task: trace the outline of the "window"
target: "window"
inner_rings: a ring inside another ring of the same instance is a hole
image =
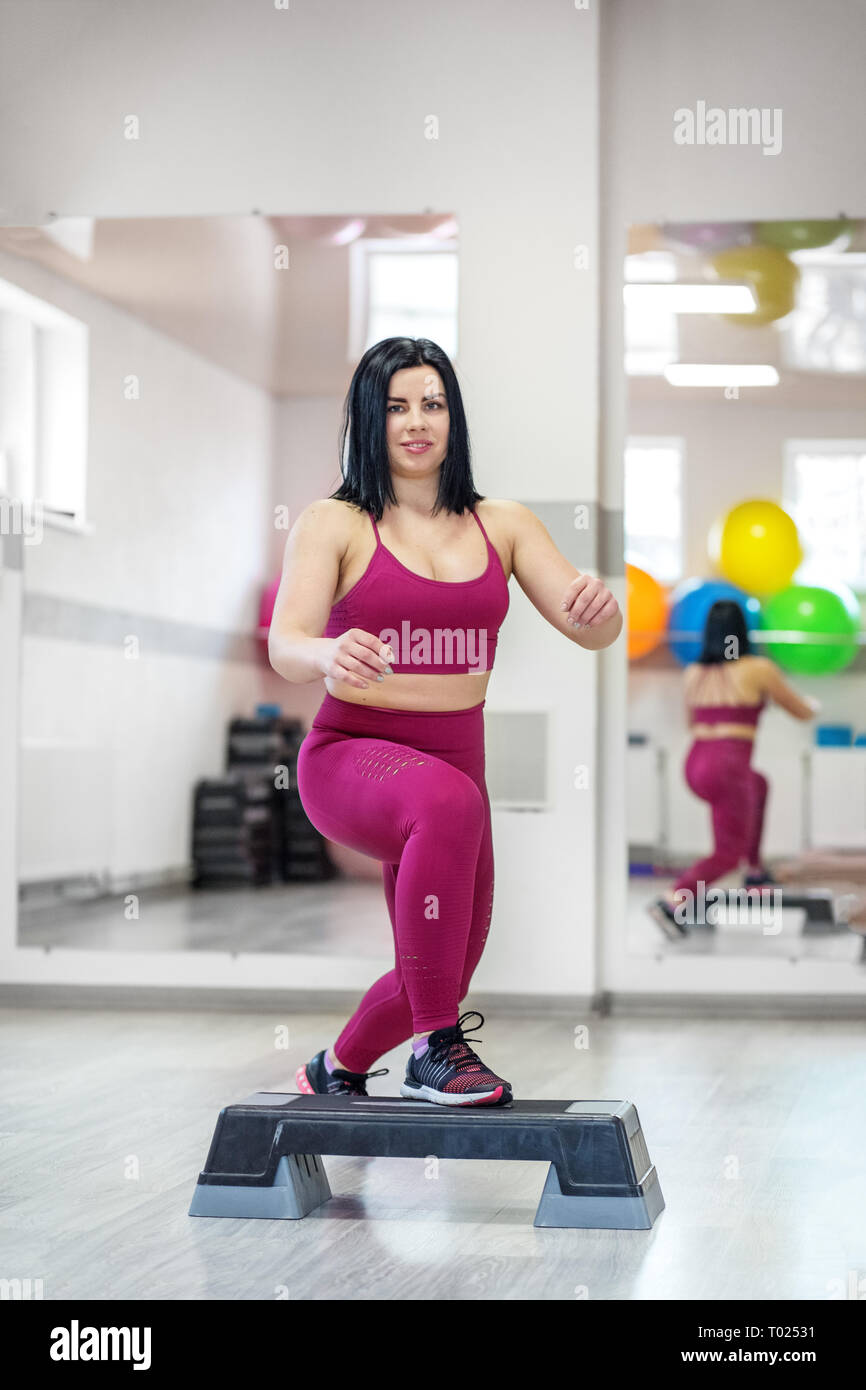
[[[831,263],[816,267],[806,259],[814,253],[803,253],[799,260],[800,276],[796,308],[779,327],[782,366],[801,372],[866,375],[866,269],[861,263],[864,257],[856,253],[843,253],[835,257],[824,251],[823,258]]]
[[[79,527],[83,525],[86,481],[88,388],[88,330],[86,325],[9,282],[0,281],[0,495],[29,506],[40,506],[45,521]]]
[[[682,532],[682,481],[685,446],[682,438],[629,437],[625,449],[624,528],[627,561],[646,570],[662,584],[676,583],[682,576],[683,559]]]
[[[407,238],[359,239],[350,246],[350,326],[349,361],[356,362],[368,347],[384,338],[392,336],[428,337],[437,343],[453,361],[457,355],[457,254],[455,242],[437,237],[416,235]]]
[[[783,505],[797,525],[806,557],[796,576],[797,582],[820,585],[829,582],[841,582],[856,590],[866,589],[866,440],[786,440]]]

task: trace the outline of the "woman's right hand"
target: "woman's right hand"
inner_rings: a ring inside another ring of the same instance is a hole
[[[358,628],[352,628],[335,638],[323,639],[322,654],[318,664],[323,675],[352,685],[359,688],[368,688],[369,680],[379,680],[389,669],[389,663],[394,659],[391,647],[372,634]]]

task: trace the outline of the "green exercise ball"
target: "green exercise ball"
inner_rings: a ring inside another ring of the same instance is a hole
[[[785,251],[820,248],[830,244],[843,234],[850,234],[854,229],[854,225],[850,220],[836,219],[832,220],[794,220],[758,222],[755,229],[755,237],[759,244],[773,246]]]
[[[853,661],[858,649],[857,637],[861,624],[860,606],[853,592],[840,584],[832,588],[801,585],[791,585],[761,602],[761,628],[790,636],[788,640],[769,640],[763,645],[767,655],[790,672],[806,675],[823,675],[841,671]]]

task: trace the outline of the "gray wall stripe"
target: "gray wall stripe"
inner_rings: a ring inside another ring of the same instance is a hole
[[[159,653],[222,661],[260,662],[263,648],[254,634],[212,629],[189,623],[73,601],[54,595],[25,592],[23,598],[22,635],[120,647],[130,634],[138,638],[142,654]],[[624,574],[622,512],[605,508],[594,502],[543,500],[524,503],[544,523],[558,549],[578,570],[594,569],[603,577],[620,577]],[[23,538],[17,534],[2,536],[2,565],[11,569],[23,569]]]
[[[631,994],[621,991],[584,995],[501,994],[471,991],[465,1002],[483,1012],[528,1019],[560,1017],[573,1021],[589,1014],[600,1016],[679,1018],[683,1017],[813,1019],[866,1019],[866,996],[837,994],[790,996],[779,995]],[[102,986],[18,982],[0,984],[0,1006],[7,1007],[167,1010],[223,1010],[271,1013],[282,1019],[289,1008],[293,1013],[344,1012],[357,1006],[358,990],[258,990],[239,988],[112,985]]]
[[[38,636],[121,648],[125,639],[131,635],[138,639],[142,656],[157,653],[226,661],[261,662],[262,646],[253,634],[218,630],[137,613],[99,607],[53,596],[25,592],[23,600],[22,631],[25,636]]]
[[[622,509],[608,509],[601,506],[599,524],[599,555],[597,563],[599,576],[603,578],[620,578],[625,576],[624,546],[624,517]]]
[[[11,532],[0,534],[0,568],[19,571],[23,570],[23,553],[24,537],[21,533]]]
[[[221,1010],[264,1012],[284,1018],[288,1009],[293,1014],[319,1012],[345,1013],[357,1007],[358,989],[305,990],[196,986],[78,985],[22,982],[0,984],[0,1007],[61,1007],[94,1009]],[[502,1015],[528,1018],[559,1016],[571,1020],[583,1018],[593,1007],[590,995],[535,995],[479,994],[472,991],[468,997],[470,1005]],[[293,956],[287,954],[281,958],[290,963]]]
[[[619,578],[624,575],[623,514],[621,510],[608,509],[595,502],[537,500],[524,500],[524,504],[542,521],[560,552],[578,569],[595,569],[601,577]]]

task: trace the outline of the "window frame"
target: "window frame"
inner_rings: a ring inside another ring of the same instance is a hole
[[[367,327],[370,315],[370,256],[384,252],[396,254],[423,254],[436,253],[453,255],[457,268],[459,297],[459,265],[457,238],[444,238],[427,234],[411,234],[404,237],[369,238],[359,237],[349,245],[349,328],[347,362],[356,364],[366,351]],[[452,362],[457,363],[459,359],[459,337],[456,332],[458,349],[451,356]]]
[[[42,525],[79,534],[90,534],[93,530],[86,511],[89,431],[89,379],[90,327],[86,322],[4,277],[0,277],[0,316],[23,319],[30,327],[29,344],[33,390],[31,403],[29,477],[25,487],[13,498],[3,490],[10,501],[31,508],[40,506]],[[54,505],[63,498],[55,496],[50,502],[45,493],[45,481],[50,470],[47,449],[56,469],[58,448],[63,453],[67,448],[72,451],[78,471],[72,491],[81,498],[72,515]],[[62,377],[67,382],[69,372],[77,375],[74,403],[67,397],[59,401],[51,399]],[[58,446],[56,435],[68,430],[69,445]],[[55,418],[59,413],[62,428],[54,432]],[[0,450],[6,452],[0,440]]]
[[[796,488],[796,455],[802,453],[830,457],[837,455],[859,455],[866,458],[866,437],[856,438],[824,437],[794,437],[785,439],[783,444],[782,493],[782,507],[789,511],[796,523],[794,514],[797,497]],[[862,574],[853,580],[849,578],[842,581],[859,594],[866,591],[866,558],[864,558]],[[804,557],[804,562],[812,561],[815,557],[807,553]],[[866,548],[860,552],[866,557]]]

